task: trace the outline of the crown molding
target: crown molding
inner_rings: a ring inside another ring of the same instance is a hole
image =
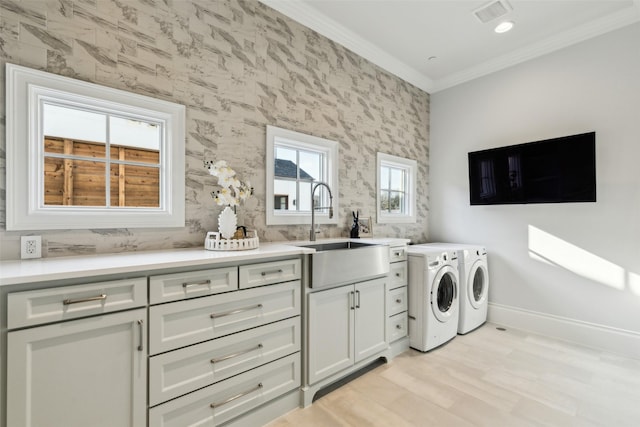
[[[287,0],[259,0],[260,2],[341,45],[380,67],[428,93],[433,89],[433,81],[426,76],[360,36],[329,18],[318,11],[302,2]]]
[[[587,23],[551,37],[532,44],[478,65],[435,81],[431,93],[437,92],[510,67],[581,42],[590,39],[635,23],[640,22],[640,0],[634,0],[633,5],[617,12]]]
[[[586,40],[621,28],[640,21],[640,0],[633,0],[632,6],[572,29],[469,68],[434,81],[424,74],[406,64],[345,27],[339,24],[303,2],[288,0],[260,0],[258,1],[341,45],[411,84],[429,93],[435,93],[513,66]]]

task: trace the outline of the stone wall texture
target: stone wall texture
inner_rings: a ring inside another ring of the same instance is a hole
[[[252,181],[256,194],[242,208],[245,225],[257,229],[262,242],[307,238],[309,226],[267,226],[265,222],[265,137],[267,124],[339,141],[340,226],[321,226],[323,237],[348,236],[352,209],[374,218],[373,236],[406,237],[418,242],[427,240],[428,191],[429,95],[350,51],[255,0],[0,0],[0,73],[4,82],[4,65],[9,62],[186,105],[186,226],[178,229],[134,229],[70,230],[27,232],[5,231],[6,201],[5,146],[16,141],[5,141],[5,105],[0,106],[0,260],[18,259],[20,234],[42,234],[44,257],[201,246],[206,232],[217,228],[217,216],[221,209],[209,196],[217,181],[203,168],[203,161],[223,159],[244,179]],[[417,160],[417,224],[375,224],[377,151]]]

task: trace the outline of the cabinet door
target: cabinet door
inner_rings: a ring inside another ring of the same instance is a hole
[[[356,304],[355,329],[355,361],[357,362],[386,349],[387,348],[385,302],[386,298],[385,287],[385,278],[355,284]]]
[[[7,360],[7,425],[31,427],[101,427],[126,426],[137,427],[146,425],[146,376],[147,370],[145,337],[146,309],[139,309],[32,328],[8,333]]]
[[[312,384],[326,377],[354,365],[354,336],[355,293],[352,285],[309,294],[308,320],[309,326],[309,333],[308,356],[309,362],[308,373],[309,377],[308,382]]]

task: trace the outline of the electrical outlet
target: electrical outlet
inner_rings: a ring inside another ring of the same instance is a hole
[[[36,258],[41,258],[41,236],[21,236],[21,259]]]

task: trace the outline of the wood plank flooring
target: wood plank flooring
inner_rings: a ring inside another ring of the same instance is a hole
[[[536,426],[615,427],[640,427],[640,360],[630,359],[516,330],[499,331],[493,323],[486,325],[466,335],[457,337],[444,346],[427,353],[410,350],[395,358],[391,363],[380,366],[316,401],[308,408],[295,410],[270,423],[269,427],[296,427],[369,426],[391,427],[414,426],[463,427],[476,426],[499,427]]]

